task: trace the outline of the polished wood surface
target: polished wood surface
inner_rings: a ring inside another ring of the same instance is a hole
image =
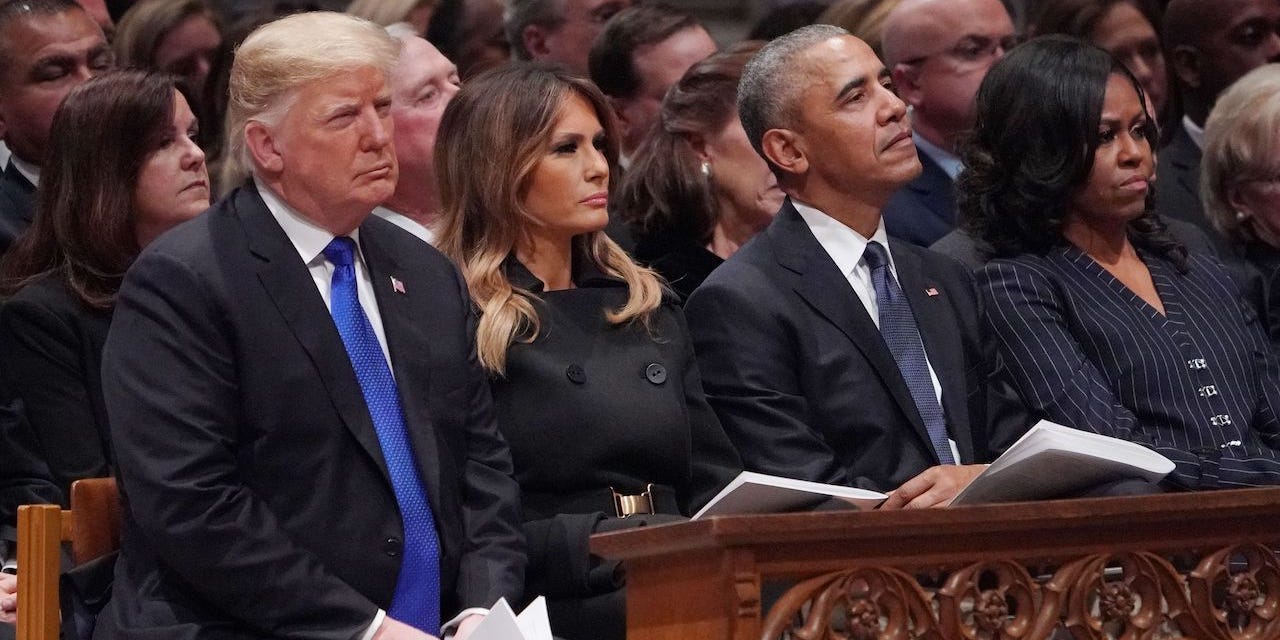
[[[1048,638],[1059,632],[1075,638],[1280,638],[1280,565],[1271,551],[1280,540],[1280,488],[976,506],[934,510],[886,512],[833,512],[726,517],[594,536],[591,550],[602,556],[627,561],[629,638],[644,640],[664,638],[987,638]],[[761,586],[784,582],[791,586],[768,611],[762,611]]]
[[[74,563],[81,564],[119,548],[121,517],[118,489],[114,478],[81,479],[73,483],[71,489],[72,510],[64,511],[57,505],[23,505],[18,508],[18,591],[20,599],[16,629],[16,640],[59,640],[61,624],[59,590],[63,542],[70,542]]]

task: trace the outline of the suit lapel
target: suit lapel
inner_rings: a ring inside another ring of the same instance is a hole
[[[294,247],[251,185],[241,189],[236,194],[235,210],[245,229],[251,251],[263,261],[257,272],[259,280],[312,362],[328,392],[330,400],[346,426],[369,456],[373,459],[389,484],[390,479],[370,414],[348,355],[330,315],[316,289],[312,277]]]
[[[22,218],[29,223],[34,220],[34,199],[35,187],[17,168],[11,159],[7,164],[3,174],[3,179],[15,187],[10,192],[15,199],[15,204]]]
[[[439,447],[430,415],[429,390],[431,354],[427,320],[423,311],[429,304],[427,287],[399,265],[393,252],[389,250],[385,226],[370,220],[361,226],[360,235],[363,255],[370,272],[408,432],[413,445],[420,475],[426,485],[428,498],[434,511],[440,513]]]
[[[943,407],[949,432],[959,447],[966,448],[970,439],[967,421],[956,416],[967,416],[967,390],[963,376],[955,373],[965,371],[962,353],[954,348],[957,329],[947,291],[926,270],[918,255],[902,243],[890,240],[900,285],[912,309],[926,354],[942,388]],[[926,430],[920,433],[930,443]],[[971,452],[965,452],[968,460]]]
[[[1170,163],[1177,171],[1176,182],[1198,202],[1199,198],[1199,167],[1201,159],[1201,152],[1186,130],[1185,126],[1180,126],[1173,142],[1162,152],[1171,154]]]
[[[774,223],[766,230],[775,249],[780,265],[796,274],[794,289],[814,310],[841,331],[866,358],[916,431],[928,442],[927,432],[904,380],[876,325],[844,276],[814,236],[791,202],[787,199]]]

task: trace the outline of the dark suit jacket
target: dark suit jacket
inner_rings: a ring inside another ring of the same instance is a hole
[[[929,246],[956,227],[956,205],[953,181],[939,165],[924,152],[917,152],[924,170],[917,178],[896,192],[886,204],[882,212],[886,230],[891,236],[922,247]]]
[[[0,255],[7,251],[17,237],[23,233],[34,218],[34,185],[24,177],[10,160],[0,177]]]
[[[64,496],[69,495],[70,484],[78,479],[113,475],[106,410],[102,394],[101,356],[110,323],[111,313],[87,308],[67,290],[61,278],[54,274],[27,285],[0,307],[0,369],[5,385],[23,404],[34,438],[33,443]]]
[[[1213,226],[1204,212],[1199,190],[1200,168],[1202,153],[1180,122],[1175,134],[1168,144],[1158,151],[1157,174],[1155,193],[1156,210],[1163,216],[1192,224],[1200,228],[1213,242],[1219,253],[1226,256],[1234,255],[1234,251],[1227,240]]]
[[[402,522],[374,427],[344,345],[308,270],[254,189],[242,186],[196,219],[175,228],[150,245],[132,266],[123,284],[104,353],[104,386],[126,510],[126,526],[112,603],[98,621],[97,638],[358,638],[392,598],[401,561]],[[460,273],[441,254],[385,220],[370,216],[360,227],[359,240],[372,277],[406,421],[440,535],[443,616],[447,619],[465,607],[492,605],[498,597],[520,598],[525,560],[510,454],[494,423],[488,381],[476,358],[473,310]],[[404,293],[393,292],[392,277],[403,283]]]
[[[939,461],[907,387],[877,327],[837,267],[788,200],[770,226],[717,269],[691,297],[685,307],[708,398],[748,469],[799,479],[889,491]],[[972,276],[960,263],[906,243],[889,241],[899,279],[915,315],[929,360],[940,380],[948,431],[958,448],[961,462],[983,461],[1008,444],[1027,426],[1022,415],[997,413],[986,381],[992,367],[980,329],[979,311]]]

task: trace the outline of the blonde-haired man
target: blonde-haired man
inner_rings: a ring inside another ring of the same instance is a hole
[[[311,12],[268,24],[246,38],[232,67],[229,121],[234,148],[253,177],[200,217],[160,238],[138,259],[122,287],[104,357],[105,397],[116,428],[112,436],[127,506],[126,533],[111,604],[99,620],[96,638],[216,638],[423,639],[461,622],[460,638],[498,597],[519,598],[524,560],[509,453],[493,422],[487,380],[474,355],[473,319],[460,274],[444,257],[370,211],[393,192],[397,177],[387,81],[399,44],[375,24],[340,14]]]

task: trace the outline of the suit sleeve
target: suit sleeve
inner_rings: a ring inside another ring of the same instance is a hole
[[[526,561],[525,546],[518,505],[519,491],[508,446],[497,428],[487,375],[479,362],[475,339],[477,319],[462,277],[457,274],[459,292],[467,316],[465,320],[468,343],[471,347],[469,357],[470,414],[468,418],[467,457],[463,485],[465,493],[463,505],[467,542],[460,564],[456,592],[460,608],[490,607],[502,596],[512,603],[521,601]]]
[[[798,341],[790,334],[796,330],[778,312],[782,305],[752,294],[748,274],[735,272],[734,287],[726,286],[720,278],[709,281],[695,291],[686,304],[685,311],[707,399],[748,470],[797,479],[841,485],[875,488],[869,479],[851,478],[819,432],[809,425],[810,413],[801,385]]]
[[[988,323],[995,335],[1009,373],[1021,397],[1031,411],[1056,422],[1148,446],[1174,461],[1175,469],[1165,481],[1191,489],[1215,487],[1220,478],[1245,475],[1262,471],[1280,471],[1280,465],[1274,457],[1238,459],[1219,455],[1218,451],[1193,451],[1154,444],[1136,415],[1117,399],[1106,378],[1087,357],[1070,331],[1068,319],[1055,284],[1035,269],[1012,264],[993,262],[980,273],[981,288],[986,298]]]
[[[378,607],[327,570],[315,555],[295,543],[283,530],[270,509],[240,478],[239,461],[254,453],[244,444],[251,436],[243,432],[234,340],[223,302],[205,277],[180,261],[157,252],[145,252],[132,267],[121,290],[104,354],[104,393],[113,424],[113,438],[127,514],[165,567],[214,606],[264,634],[282,638],[354,639],[366,631]]]
[[[112,472],[106,449],[105,433],[100,432],[93,408],[93,400],[86,384],[88,372],[84,370],[83,350],[95,346],[82,344],[81,338],[66,317],[53,312],[46,306],[16,297],[0,308],[0,358],[9,390],[22,401],[35,443],[44,457],[51,475],[65,494],[73,481],[83,478],[109,476]]]
[[[682,513],[690,517],[742,471],[742,461],[706,398],[702,380],[686,320],[680,308],[672,305],[684,350],[685,371],[682,376],[691,437],[691,476],[688,490],[679,496]]]

